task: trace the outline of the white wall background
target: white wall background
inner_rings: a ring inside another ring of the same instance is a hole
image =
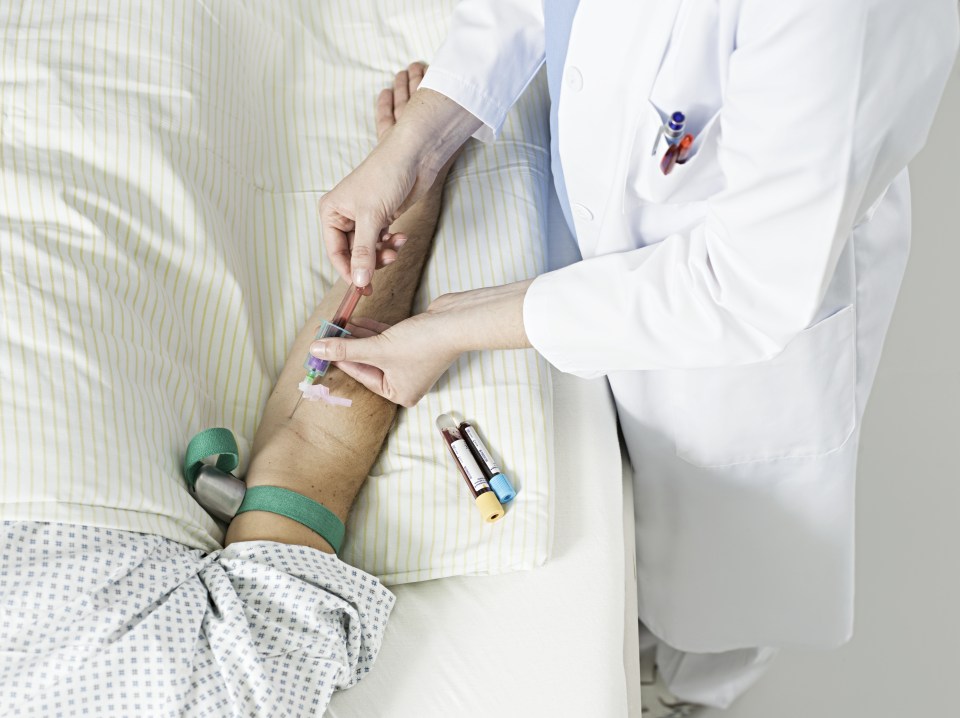
[[[956,65],[925,150],[912,164],[914,227],[912,254],[863,428],[858,486],[856,630],[853,640],[840,650],[826,653],[789,652],[782,655],[761,682],[727,712],[709,711],[704,718],[911,718],[960,716],[960,529],[960,64]]]

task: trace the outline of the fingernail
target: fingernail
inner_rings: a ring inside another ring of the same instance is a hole
[[[370,271],[367,269],[358,269],[353,271],[353,282],[355,286],[362,287],[367,285],[370,280]]]
[[[326,353],[326,344],[321,341],[315,341],[310,346],[310,353],[315,357],[320,358],[324,358]]]

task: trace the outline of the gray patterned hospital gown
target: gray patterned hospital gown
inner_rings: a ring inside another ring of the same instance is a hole
[[[322,716],[334,690],[353,686],[369,670],[381,644],[385,624],[395,597],[375,578],[315,549],[264,541],[238,543],[209,554],[157,536],[78,525],[6,521],[0,525],[0,716],[119,716],[135,718],[158,716]]]

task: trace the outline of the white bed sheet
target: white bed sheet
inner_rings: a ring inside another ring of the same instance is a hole
[[[334,697],[327,714],[335,718],[406,718],[570,716],[616,717],[640,714],[636,607],[633,562],[632,507],[630,496],[624,504],[623,466],[616,431],[615,412],[605,379],[586,381],[554,371],[556,439],[556,516],[554,553],[545,566],[534,570],[486,577],[457,577],[395,587],[397,602],[386,631],[383,648],[370,674],[359,685]]]

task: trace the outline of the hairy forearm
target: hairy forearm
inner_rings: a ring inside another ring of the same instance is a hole
[[[270,398],[255,436],[250,467],[246,478],[247,486],[271,485],[291,489],[323,504],[345,523],[354,500],[375,461],[397,411],[396,405],[366,389],[333,365],[322,380],[334,395],[352,400],[350,408],[332,406],[319,402],[303,401],[291,417],[291,413],[300,396],[298,385],[305,373],[302,365],[319,324],[333,315],[348,286],[339,280],[325,297],[296,338]],[[408,239],[394,263],[376,272],[373,294],[361,300],[354,315],[389,323],[399,322],[410,314],[422,269],[428,256],[440,209],[442,187],[436,187],[392,225],[391,231],[406,234]],[[282,516],[252,511],[236,517],[228,530],[227,543],[265,537],[307,545],[330,552],[329,545],[312,531]]]
[[[251,472],[255,474],[274,458],[286,464],[298,461],[297,457],[288,457],[282,445],[285,437],[277,432],[284,428],[289,439],[304,440],[311,446],[309,453],[311,462],[321,461],[324,472],[338,479],[343,472],[353,476],[366,476],[397,410],[395,405],[370,392],[333,366],[322,380],[334,395],[351,399],[354,405],[347,409],[332,407],[318,402],[302,402],[293,417],[289,416],[300,395],[298,385],[305,373],[302,364],[316,330],[323,320],[332,317],[346,289],[343,281],[338,281],[324,299],[296,338],[287,362],[269,399],[254,445]],[[440,206],[439,193],[429,195],[400,218],[391,229],[408,235],[409,239],[394,263],[378,272],[372,295],[360,300],[355,317],[368,317],[390,324],[409,316],[422,268],[425,262]],[[317,471],[317,466],[298,466],[303,471]]]

